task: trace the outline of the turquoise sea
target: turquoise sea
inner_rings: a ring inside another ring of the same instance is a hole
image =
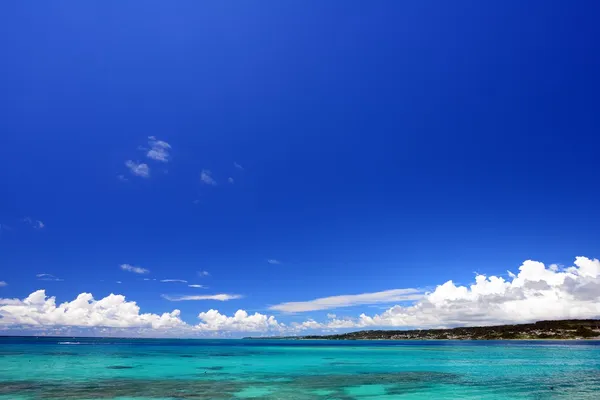
[[[404,399],[600,399],[600,342],[578,341],[345,341],[232,340],[44,338],[0,337],[0,400],[41,399],[138,399],[343,399],[347,400]]]

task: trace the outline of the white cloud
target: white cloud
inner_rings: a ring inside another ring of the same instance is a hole
[[[235,168],[239,169],[240,170],[244,170],[244,169],[241,165],[236,162],[233,163],[233,164]]]
[[[457,286],[451,281],[438,285],[434,291],[426,294],[423,299],[409,306],[393,306],[381,314],[370,316],[363,314],[354,319],[337,319],[321,325],[325,328],[407,327],[441,327],[487,325],[510,323],[524,323],[542,320],[599,318],[600,314],[600,260],[583,257],[577,257],[572,267],[562,268],[552,265],[547,267],[541,262],[527,260],[520,266],[518,274],[510,274],[508,281],[501,277],[477,275],[473,284],[469,286]]]
[[[243,296],[235,294],[215,294],[213,295],[192,295],[176,296],[162,295],[163,298],[170,301],[192,301],[207,300],[226,301],[238,299],[242,298]]]
[[[25,217],[23,220],[23,221],[31,226],[36,229],[42,229],[46,226],[45,225],[42,221],[33,219],[30,217]]]
[[[274,317],[256,313],[250,316],[245,310],[238,310],[233,316],[229,317],[211,309],[198,315],[200,322],[196,325],[189,325],[181,319],[179,310],[161,314],[141,313],[138,305],[133,301],[127,301],[124,296],[112,294],[96,301],[91,293],[81,293],[74,300],[57,305],[55,297],[48,297],[43,289],[32,293],[24,299],[0,299],[0,329],[27,329],[33,332],[55,332],[59,333],[76,332],[82,335],[88,334],[104,336],[187,336],[231,334],[237,332],[269,332],[282,331],[286,326],[277,322]],[[72,328],[85,329],[81,331],[68,331]]]
[[[0,287],[4,287],[8,285],[5,281],[0,281]]]
[[[229,317],[221,313],[217,310],[212,309],[208,311],[200,313],[197,317],[202,321],[195,328],[202,331],[217,331],[222,332],[226,331],[247,332],[256,332],[279,331],[284,329],[284,325],[278,323],[274,317],[258,313],[250,315],[244,310],[238,310],[233,316]]]
[[[169,151],[171,148],[170,144],[166,142],[161,140],[157,140],[155,136],[148,136],[150,148],[146,154],[148,158],[158,161],[164,162],[168,162],[170,156]]]
[[[198,276],[202,276],[201,277],[205,276],[209,276],[211,274],[207,271],[199,271],[198,274]]]
[[[333,309],[361,305],[384,303],[389,303],[399,301],[412,301],[422,298],[422,293],[417,289],[395,289],[378,292],[358,294],[356,295],[343,295],[320,298],[308,301],[298,302],[287,302],[269,307],[272,310],[287,312],[302,312]]]
[[[216,181],[214,180],[212,176],[212,172],[209,170],[204,169],[201,172],[200,178],[203,183],[210,185],[216,185]]]
[[[122,284],[122,281],[116,281],[117,284]]]
[[[468,286],[457,286],[451,281],[439,285],[430,292],[422,294],[420,300],[412,300],[411,305],[396,305],[379,314],[370,315],[362,314],[354,318],[339,317],[330,313],[325,321],[308,320],[288,325],[281,324],[272,316],[257,313],[250,315],[242,309],[231,316],[223,315],[217,309],[199,313],[200,324],[195,325],[187,324],[181,320],[179,310],[161,314],[142,314],[135,302],[126,300],[124,296],[112,294],[96,301],[90,293],[82,293],[74,300],[57,305],[55,298],[46,296],[45,290],[36,291],[24,299],[0,298],[0,328],[4,330],[14,328],[54,332],[61,327],[128,329],[127,335],[150,336],[155,332],[157,336],[233,335],[237,332],[259,332],[267,334],[292,333],[311,330],[328,331],[343,329],[371,329],[375,327],[416,328],[486,325],[509,323],[522,323],[549,319],[596,318],[600,317],[600,260],[577,257],[572,267],[548,266],[536,261],[524,261],[517,274],[509,275],[508,279],[502,277],[477,275],[474,283]],[[316,310],[368,300],[378,302],[398,295],[399,301],[406,301],[406,296],[419,295],[414,289],[396,289],[408,291],[405,295],[392,291],[346,296],[336,296],[296,303],[283,303],[295,311]],[[163,296],[172,301],[199,300],[215,300],[224,301],[241,298],[240,295],[219,294],[203,296]],[[118,335],[116,330],[96,332]]]
[[[121,174],[117,176],[117,180],[118,179],[123,182],[127,182],[129,180],[122,174]]]
[[[180,311],[176,310],[161,315],[148,313],[141,315],[139,306],[134,301],[126,301],[125,296],[112,294],[96,301],[90,293],[81,293],[73,301],[63,303],[57,306],[55,297],[47,297],[44,290],[39,290],[32,293],[23,300],[13,299],[0,299],[0,325],[22,325],[39,327],[66,326],[89,327],[110,327],[121,328],[144,327],[155,329],[172,328],[186,325],[180,318]]]
[[[323,329],[324,325],[312,319],[309,319],[301,323],[293,323],[292,325],[294,330],[312,330]]]
[[[144,163],[137,163],[131,160],[126,160],[125,164],[130,170],[130,172],[134,175],[146,178],[148,178],[150,174],[150,170],[148,165]]]
[[[41,273],[36,275],[37,279],[43,281],[63,281],[63,279],[58,278],[55,276],[51,274],[45,273]]]
[[[187,283],[187,280],[175,279],[162,279],[164,280],[160,280],[160,282],[165,283]]]
[[[0,298],[0,306],[7,305],[16,305],[21,304],[21,300],[19,299],[14,298],[12,299],[4,298]],[[0,319],[0,326],[2,325],[1,322],[2,322]]]
[[[228,178],[228,183],[233,184],[234,183],[234,179],[231,177]]]
[[[205,286],[204,285],[196,284],[189,284],[188,287],[195,288],[205,288]]]
[[[324,329],[346,329],[355,327],[355,325],[354,321],[347,319],[342,319],[334,318],[330,320],[325,324],[323,324],[321,328]]]
[[[269,264],[278,265],[282,263],[278,260],[274,259],[269,259],[267,261]]]
[[[150,272],[149,270],[141,267],[137,267],[129,264],[124,264],[120,265],[120,268],[125,271],[132,272],[138,274],[146,274]]]

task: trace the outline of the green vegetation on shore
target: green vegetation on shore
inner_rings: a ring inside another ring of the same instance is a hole
[[[314,335],[287,337],[270,337],[270,339],[316,339],[339,340],[524,340],[547,339],[559,339],[559,340],[600,338],[600,320],[594,319],[590,320],[566,320],[542,321],[526,324],[473,327],[461,327],[449,329],[397,330],[369,330],[333,335]],[[251,338],[255,340],[264,338]]]

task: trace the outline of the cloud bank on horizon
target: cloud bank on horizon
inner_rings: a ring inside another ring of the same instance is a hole
[[[521,265],[517,274],[509,272],[509,279],[478,274],[471,286],[457,286],[451,280],[437,286],[434,291],[422,293],[417,289],[399,289],[356,295],[334,296],[302,302],[289,302],[269,307],[274,311],[304,313],[316,310],[333,309],[355,305],[399,301],[413,301],[409,306],[395,305],[380,314],[368,315],[364,313],[354,318],[341,318],[329,313],[325,321],[317,321],[309,317],[304,322],[282,323],[275,316],[258,313],[250,314],[241,308],[230,317],[213,309],[198,314],[199,323],[191,324],[183,320],[178,309],[161,314],[141,313],[136,301],[127,301],[125,296],[112,294],[96,301],[91,293],[81,293],[75,300],[57,305],[55,297],[47,297],[45,290],[37,290],[22,300],[0,298],[0,329],[25,328],[41,329],[63,327],[136,329],[139,335],[201,336],[207,333],[212,335],[253,332],[263,334],[294,334],[306,331],[320,331],[329,332],[342,329],[375,328],[418,328],[487,325],[506,323],[523,323],[547,319],[595,318],[600,316],[600,260],[577,256],[573,266],[564,268],[553,264],[546,266],[540,262],[528,260]],[[243,296],[222,294],[201,296],[164,297],[173,301],[198,300],[237,300]]]

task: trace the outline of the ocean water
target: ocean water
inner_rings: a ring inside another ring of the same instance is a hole
[[[600,399],[600,342],[587,341],[335,341],[239,340],[190,340],[55,338],[0,338],[0,400],[51,399],[111,399],[128,400],[155,399],[342,399],[346,400],[423,399]]]

